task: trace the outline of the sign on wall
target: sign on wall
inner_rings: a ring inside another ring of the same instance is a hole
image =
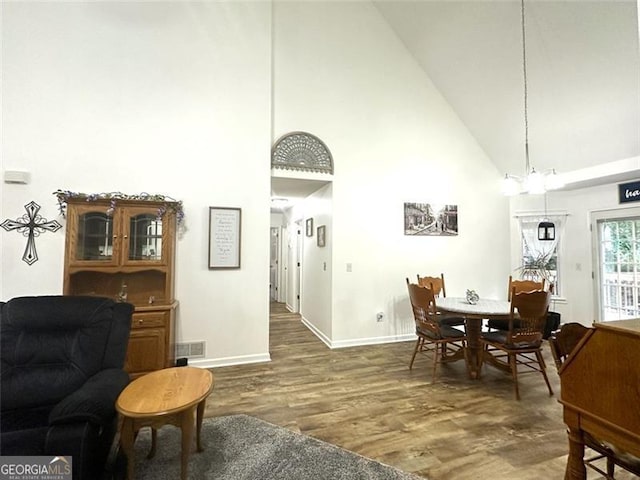
[[[215,207],[210,207],[209,220],[209,269],[240,268],[241,213],[241,208]]]
[[[631,182],[618,185],[619,193],[619,203],[640,202],[640,181]]]

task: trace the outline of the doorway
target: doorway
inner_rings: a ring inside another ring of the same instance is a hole
[[[594,262],[595,268],[594,283],[596,291],[594,296],[595,300],[596,321],[608,321],[640,317],[640,207],[615,210],[592,212],[592,240],[594,247]]]

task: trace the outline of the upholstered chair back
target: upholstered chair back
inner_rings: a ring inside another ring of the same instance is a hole
[[[0,347],[2,388],[0,405],[3,411],[55,404],[84,384],[88,378],[105,369],[123,367],[128,342],[131,317],[133,306],[127,303],[119,303],[107,298],[83,296],[40,296],[36,297],[18,297],[6,302],[0,302]]]

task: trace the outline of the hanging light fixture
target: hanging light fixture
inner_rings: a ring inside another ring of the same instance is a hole
[[[530,165],[529,152],[528,111],[528,95],[527,72],[526,49],[525,10],[524,0],[521,0],[522,53],[523,65],[524,97],[524,119],[525,141],[525,176],[520,176],[512,175],[507,173],[503,180],[503,193],[506,195],[514,195],[519,193],[542,194],[549,190],[560,188],[564,185],[554,169],[543,171],[538,171]]]
[[[545,191],[544,196],[544,216],[542,221],[538,225],[538,240],[543,241],[551,241],[555,240],[555,224],[547,218],[547,194]]]
[[[538,240],[543,241],[553,241],[555,238],[555,224],[546,219],[539,223],[538,228]]]

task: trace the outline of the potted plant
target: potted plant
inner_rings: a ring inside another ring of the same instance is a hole
[[[546,280],[549,284],[554,283],[556,277],[555,273],[557,269],[556,260],[552,252],[545,253],[541,252],[536,252],[536,253],[524,256],[522,265],[516,269],[522,279],[537,281]]]

